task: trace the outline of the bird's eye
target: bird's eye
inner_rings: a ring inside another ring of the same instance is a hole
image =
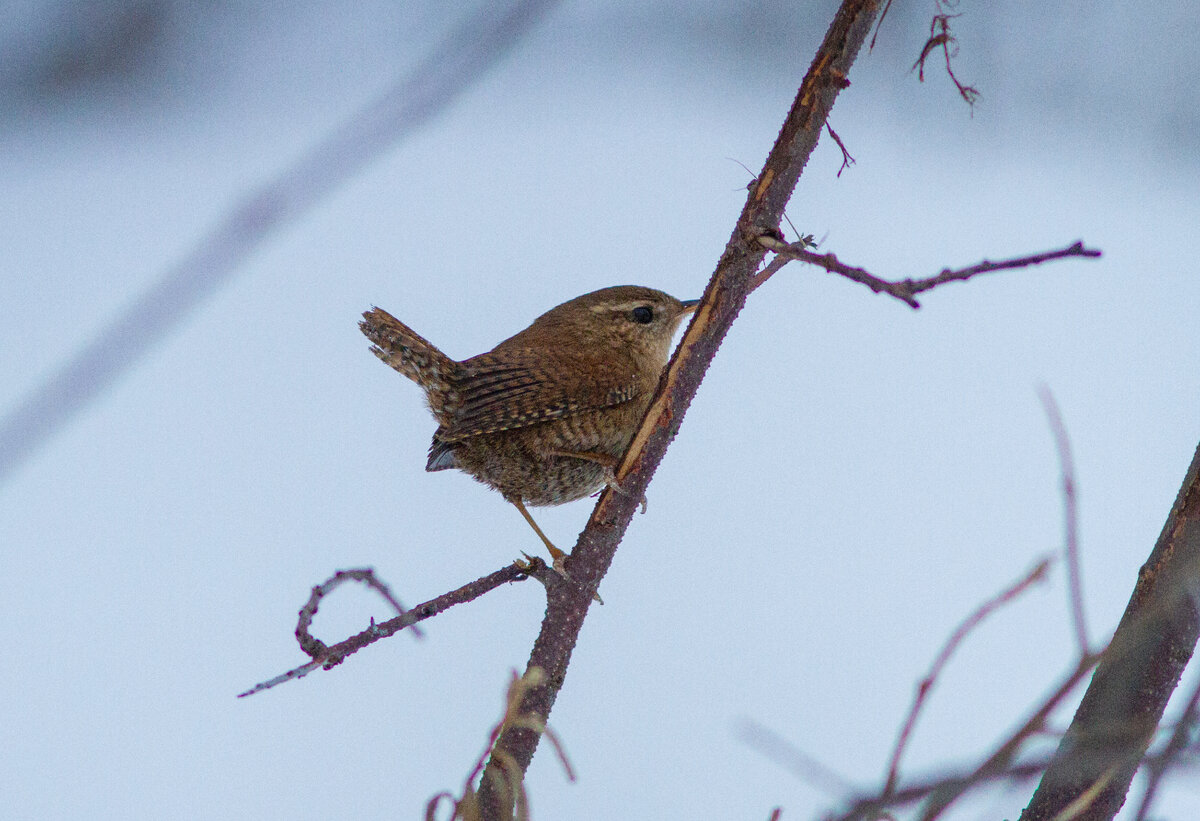
[[[640,324],[649,324],[653,319],[653,312],[651,308],[647,306],[638,306],[632,310],[631,317],[634,321]]]

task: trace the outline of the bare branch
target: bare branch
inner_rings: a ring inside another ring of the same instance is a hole
[[[377,641],[434,616],[456,605],[471,601],[504,584],[533,577],[544,583],[548,590],[570,586],[556,573],[549,571],[542,559],[534,558],[527,563],[514,563],[454,590],[437,597],[406,611],[402,615],[378,624],[373,624],[365,630],[336,644],[326,647],[310,662],[259,684],[249,690],[239,694],[239,698],[255,694],[291,680],[302,677],[318,668],[329,669],[339,664],[352,654]],[[311,638],[310,648],[316,649],[321,642]]]
[[[472,821],[481,817],[481,810],[474,782],[483,769],[503,728],[510,726],[519,726],[547,737],[551,742],[569,781],[574,782],[576,777],[561,741],[554,732],[535,716],[521,713],[520,706],[529,689],[545,682],[545,671],[535,667],[518,677],[515,671],[506,693],[504,714],[491,730],[487,743],[464,782],[462,797],[456,800],[448,791],[437,794],[427,803],[426,818],[432,820],[441,801],[448,799],[455,803],[450,821],[457,819]],[[527,799],[521,776],[510,756],[505,756],[504,772],[508,777],[502,788],[516,801],[518,819],[528,818]]]
[[[787,264],[793,259],[783,254],[778,254],[772,258],[770,262],[751,278],[748,289],[751,293],[763,284],[772,276]]]
[[[942,790],[965,789],[970,786],[980,786],[998,781],[1022,781],[1035,777],[1043,771],[1047,763],[1044,759],[1013,765],[1003,770],[980,777],[975,774],[957,774],[932,778],[913,783],[899,789],[890,796],[876,795],[854,799],[843,814],[826,816],[825,821],[878,821],[886,816],[887,809],[903,807],[919,802]]]
[[[1039,265],[1053,260],[1071,257],[1096,258],[1102,256],[1099,250],[1086,248],[1081,240],[1065,248],[993,262],[988,260],[960,269],[945,269],[938,274],[924,279],[893,281],[884,280],[864,269],[843,264],[834,254],[816,254],[800,243],[787,244],[771,236],[761,236],[758,241],[777,254],[818,266],[866,286],[876,293],[884,293],[904,302],[914,309],[920,308],[916,295],[950,282],[967,280],[980,274]],[[757,282],[756,287],[767,278],[768,274]],[[780,269],[780,265],[773,268],[772,273]]]
[[[1027,574],[991,599],[983,603],[958,626],[945,643],[927,674],[918,685],[915,697],[897,740],[893,753],[883,793],[885,798],[895,791],[898,782],[900,761],[916,721],[929,693],[940,675],[942,670],[964,638],[994,611],[1016,598],[1035,583],[1044,580],[1050,564],[1050,559],[1043,559]]]
[[[921,816],[921,821],[932,821],[969,789],[979,783],[998,777],[1011,768],[1021,747],[1027,739],[1044,728],[1047,717],[1075,688],[1097,663],[1099,656],[1089,655],[1080,659],[1075,668],[1045,702],[1027,719],[1025,723],[962,783],[953,787],[941,789],[934,793]]]
[[[323,598],[346,581],[352,580],[361,582],[376,590],[396,611],[399,616],[403,616],[406,611],[402,604],[393,596],[387,585],[377,578],[370,567],[337,571],[335,575],[320,585],[314,586],[309,599],[300,611],[295,634],[302,650],[314,659],[322,659],[327,651],[326,645],[311,635],[309,628]],[[414,622],[411,631],[415,638],[424,638],[424,634]]]
[[[1200,617],[1197,612],[1198,581],[1200,577],[1200,451],[1198,447],[1157,543],[1140,572],[1128,606],[1065,735],[1028,806],[1021,815],[1022,821],[1050,821],[1116,766],[1116,770],[1079,821],[1111,819],[1122,806],[1132,780],[1200,636]]]
[[[1157,756],[1147,759],[1147,784],[1134,821],[1146,821],[1150,809],[1155,799],[1158,787],[1166,773],[1178,760],[1182,753],[1189,746],[1189,736],[1200,718],[1200,681],[1198,681],[1191,694],[1182,715],[1176,725],[1165,747]]]
[[[1051,392],[1046,386],[1042,386],[1039,393],[1055,439],[1060,461],[1063,487],[1065,529],[1066,527],[1065,549],[1072,618],[1080,655],[1087,655],[1090,651],[1083,600],[1082,578],[1079,552],[1077,502],[1074,469],[1069,440],[1057,405]]]
[[[1095,665],[1100,656],[1090,655],[1079,660],[1076,666],[1018,729],[998,746],[995,752],[971,772],[938,777],[901,786],[889,775],[888,784],[877,794],[854,798],[849,790],[842,790],[848,806],[844,813],[827,817],[826,821],[860,821],[886,818],[888,809],[907,806],[922,801],[927,802],[920,816],[923,821],[931,821],[939,816],[958,798],[971,789],[1001,780],[1023,780],[1038,776],[1049,763],[1043,759],[1016,763],[1017,756],[1027,740],[1044,731],[1047,718],[1077,686]],[[797,774],[807,782],[833,792],[843,781],[835,774],[831,777],[824,765],[782,741],[771,739],[773,748],[787,751],[780,759],[792,763]],[[979,613],[987,608],[994,609],[1014,597],[1044,575],[1048,562],[1042,562],[1029,574],[981,608],[955,633],[947,647],[959,640]],[[893,772],[898,756],[893,755]]]
[[[577,585],[548,586],[547,612],[528,664],[547,671],[547,683],[528,692],[522,712],[547,718],[565,678],[569,660],[595,590],[606,572],[633,513],[719,346],[744,303],[750,283],[766,252],[756,239],[762,235],[778,237],[781,218],[799,176],[819,138],[830,109],[838,93],[848,84],[847,74],[878,12],[879,0],[844,0],[804,79],[775,144],[766,161],[697,310],[659,384],[640,427],[615,473],[624,493],[604,492],[565,567]],[[516,763],[522,774],[532,760],[540,735],[512,726],[503,731],[480,784],[479,796],[486,820],[499,821],[511,814],[511,800],[497,791],[498,777],[488,778],[488,772],[503,768],[502,754]]]
[[[868,47],[868,51],[873,51],[880,30],[886,17],[890,10],[893,0],[886,0],[881,12],[875,25],[875,30]]]

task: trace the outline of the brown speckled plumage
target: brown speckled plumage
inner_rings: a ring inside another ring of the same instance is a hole
[[[684,303],[660,291],[636,286],[618,286],[589,293],[558,306],[488,352],[458,363],[381,308],[364,313],[360,328],[373,343],[374,355],[424,388],[430,408],[439,424],[433,438],[426,470],[457,468],[501,492],[510,501],[535,505],[556,505],[590,495],[611,480],[612,468],[627,447],[665,366],[673,333],[696,302]]]

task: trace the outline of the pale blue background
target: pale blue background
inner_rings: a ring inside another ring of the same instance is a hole
[[[540,546],[509,505],[461,474],[422,471],[432,423],[416,388],[372,358],[354,323],[370,304],[383,305],[457,358],[480,353],[562,300],[608,284],[637,283],[698,297],[741,209],[748,167],[761,166],[835,3],[566,3],[453,107],[260,248],[232,281],[0,488],[0,614],[9,647],[0,670],[0,815],[15,818],[417,818],[433,793],[458,789],[495,721],[511,669],[523,668],[544,607],[535,584],[513,585],[428,623],[425,643],[397,637],[336,669],[240,702],[234,694],[303,660],[290,634],[309,587],[339,568],[372,564],[410,604],[435,596]],[[1193,3],[1156,5],[1152,18],[1118,4],[963,4],[959,76],[984,92],[972,118],[935,63],[924,86],[908,71],[926,35],[932,4],[897,4],[873,53],[859,58],[831,121],[859,163],[837,180],[838,149],[823,139],[791,203],[790,219],[845,260],[896,278],[1088,240],[1106,255],[952,285],[928,296],[920,312],[814,270],[792,265],[753,296],[719,353],[602,587],[607,605],[590,615],[552,719],[580,776],[573,786],[543,749],[528,775],[535,819],[767,818],[809,819],[836,803],[741,738],[746,721],[765,725],[862,788],[878,785],[915,684],[961,617],[1062,544],[1057,456],[1035,390],[1045,382],[1060,402],[1077,457],[1087,614],[1095,638],[1114,627],[1200,439],[1200,375],[1197,368],[1200,100]],[[10,408],[203,236],[231,207],[416,63],[468,12],[429,4],[63,3],[0,4],[0,413]],[[968,639],[936,688],[905,763],[911,776],[977,763],[1070,668],[1073,645],[1062,570]],[[323,606],[315,632],[333,641],[388,611],[357,589]],[[1183,820],[1200,814],[1200,789],[1192,772],[1174,776],[1158,815]],[[955,818],[1016,817],[1032,786],[964,803]],[[591,509],[582,502],[535,513],[554,540],[569,546]]]

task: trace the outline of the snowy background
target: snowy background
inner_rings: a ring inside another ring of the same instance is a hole
[[[304,660],[290,633],[310,587],[340,568],[370,565],[411,605],[541,548],[512,507],[462,474],[423,472],[432,422],[415,387],[371,356],[355,322],[378,303],[458,359],[484,351],[557,303],[607,284],[644,283],[686,298],[700,295],[744,201],[748,167],[760,167],[836,4],[763,2],[564,3],[448,109],[256,250],[232,280],[0,484],[0,614],[11,648],[0,670],[0,815],[13,818],[418,818],[434,793],[458,789],[499,714],[511,669],[523,669],[545,605],[536,583],[512,585],[427,623],[424,643],[400,635],[336,668],[242,701],[235,694]],[[606,605],[591,612],[552,718],[580,777],[571,785],[545,748],[527,778],[535,819],[692,818],[807,819],[838,803],[743,737],[748,723],[769,728],[863,789],[877,788],[915,686],[950,631],[971,609],[1062,546],[1058,461],[1036,389],[1045,383],[1058,399],[1076,453],[1087,614],[1095,640],[1113,629],[1173,501],[1200,434],[1196,328],[1200,305],[1200,58],[1187,40],[1200,15],[1187,1],[1156,6],[1152,17],[1117,4],[961,4],[959,77],[984,93],[972,116],[934,60],[925,85],[908,71],[926,35],[932,3],[896,3],[872,53],[860,56],[831,119],[858,164],[837,179],[840,151],[824,139],[791,201],[790,219],[844,260],[896,279],[1087,240],[1106,255],[952,285],[928,295],[920,311],[795,263],[754,294],[718,355],[602,587]],[[471,11],[431,3],[61,2],[0,3],[0,415],[13,409],[251,193],[410,69]],[[1074,648],[1061,566],[1040,586],[973,633],[937,686],[904,765],[911,777],[975,765],[1071,667]],[[345,589],[322,607],[314,632],[332,642],[389,612],[366,592]],[[1200,785],[1186,772],[1172,779],[1157,814],[1180,820],[1200,814]],[[552,539],[570,546],[591,510],[585,502],[534,512]],[[962,803],[955,817],[1015,818],[1030,786]]]

